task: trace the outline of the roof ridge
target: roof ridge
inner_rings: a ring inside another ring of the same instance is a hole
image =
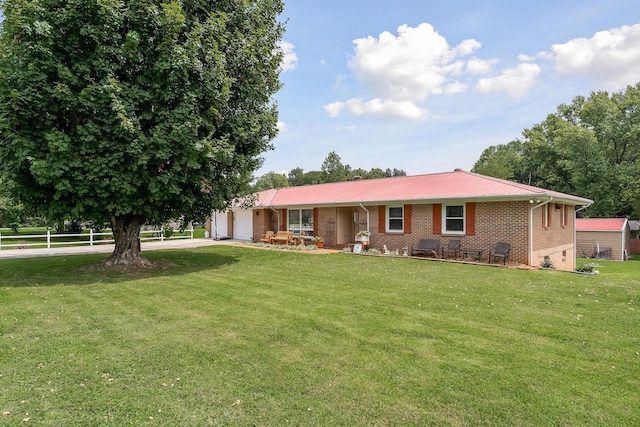
[[[539,187],[530,185],[508,180],[481,174],[469,171],[463,171],[461,172],[475,176],[493,181],[512,186],[517,188],[524,189],[533,189],[540,190],[543,192],[554,192],[556,191],[549,190]]]

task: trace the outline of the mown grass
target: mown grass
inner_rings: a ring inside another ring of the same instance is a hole
[[[284,252],[232,246],[215,246],[206,248],[145,253],[148,258],[169,260],[175,265],[149,270],[115,272],[80,268],[104,258],[99,255],[0,261],[0,412],[0,425],[18,425],[27,417],[32,425],[185,425],[445,426],[482,425],[511,426],[640,425],[640,357],[639,318],[640,262],[604,262],[597,277],[549,271],[526,271],[395,258]]]

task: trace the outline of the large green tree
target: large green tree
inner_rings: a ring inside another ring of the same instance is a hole
[[[548,115],[544,121],[524,130],[522,139],[511,143],[487,148],[473,167],[473,171],[590,198],[596,202],[584,213],[594,217],[640,217],[640,83],[618,92],[594,92],[588,97],[578,96],[569,104],[560,104],[556,113]]]
[[[321,168],[323,175],[323,182],[339,182],[346,181],[351,169],[349,165],[343,165],[340,157],[334,150],[328,154],[323,163]]]
[[[9,196],[10,191],[10,187],[8,183],[4,183],[0,177],[0,227],[10,227],[16,231],[18,230],[19,225],[23,223],[26,217],[26,213],[22,204],[16,201]]]
[[[263,175],[257,179],[255,184],[252,190],[256,192],[262,191],[268,189],[281,188],[289,186],[289,182],[287,176],[283,174],[271,171]]]
[[[114,253],[106,260],[107,264],[145,263],[138,250],[140,226],[145,223],[159,224],[178,217],[186,221],[205,218],[213,209],[221,210],[248,190],[248,182],[276,134],[277,112],[272,96],[280,87],[279,75],[282,53],[277,46],[284,30],[278,20],[283,4],[278,0],[3,0],[0,48],[0,166],[6,178],[15,184],[13,196],[48,218],[69,218],[111,223],[116,243]]]

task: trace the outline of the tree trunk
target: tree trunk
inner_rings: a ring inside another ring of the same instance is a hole
[[[123,265],[152,266],[152,262],[144,258],[140,254],[140,229],[143,222],[143,218],[133,215],[118,216],[111,217],[111,222],[115,243],[115,248],[112,254],[103,262],[106,266]]]

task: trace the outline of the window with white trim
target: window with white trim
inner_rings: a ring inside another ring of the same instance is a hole
[[[404,232],[404,206],[388,206],[387,209],[387,232]]]
[[[452,234],[465,234],[465,208],[464,204],[461,205],[443,205],[442,225],[443,233]]]
[[[307,235],[313,235],[313,209],[289,209],[288,212],[288,222],[287,229],[297,234],[303,232]]]

